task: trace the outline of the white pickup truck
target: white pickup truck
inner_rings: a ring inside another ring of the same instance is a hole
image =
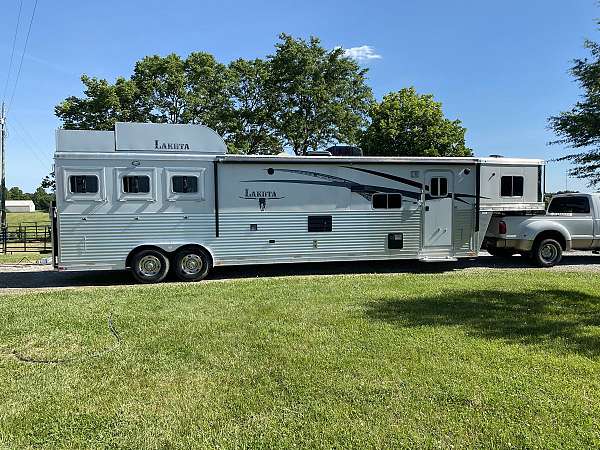
[[[600,250],[600,194],[584,194],[575,193],[555,195],[551,200],[545,213],[530,215],[514,215],[494,216],[490,222],[482,247],[494,256],[510,256],[517,254],[530,257],[536,264],[542,267],[552,267],[561,261],[563,251],[572,250]]]

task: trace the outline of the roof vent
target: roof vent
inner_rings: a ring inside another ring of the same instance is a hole
[[[492,154],[490,155],[489,156],[489,157],[494,158],[502,158],[505,156],[498,154]]]
[[[305,152],[305,156],[332,156],[330,152],[325,150],[318,150],[310,151],[310,150]]]

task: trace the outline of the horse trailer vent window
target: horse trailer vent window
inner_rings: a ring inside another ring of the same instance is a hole
[[[308,216],[308,232],[332,232],[332,216]]]
[[[98,192],[98,177],[94,175],[73,175],[69,177],[70,189],[71,193],[87,194],[86,193],[94,194]]]
[[[448,193],[448,182],[446,177],[431,177],[431,184],[430,195],[433,197],[438,197],[440,198],[447,197]]]
[[[375,209],[399,209],[402,205],[402,201],[401,194],[373,194],[372,199],[372,207]]]
[[[552,199],[549,205],[548,209],[548,213],[579,214],[590,214],[590,207],[589,202],[587,197],[579,196],[581,197],[574,196],[572,197],[559,197]]]
[[[522,197],[523,195],[524,178],[521,176],[501,176],[501,184],[500,195],[503,197]]]
[[[134,193],[132,194],[141,193],[150,193],[150,178],[147,176],[124,176],[122,179],[124,193]]]
[[[194,176],[172,176],[172,188],[174,193],[198,193],[198,177]]]

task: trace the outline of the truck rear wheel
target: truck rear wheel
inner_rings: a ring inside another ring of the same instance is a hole
[[[138,252],[133,256],[131,267],[134,278],[141,283],[156,283],[165,279],[169,269],[169,262],[166,256],[158,250],[150,249],[146,249]]]
[[[205,251],[199,248],[193,247],[180,250],[176,253],[173,259],[174,263],[174,272],[179,279],[183,281],[199,281],[203,279],[207,276],[211,266],[210,258]]]
[[[562,258],[562,248],[559,242],[553,239],[544,239],[535,243],[532,252],[532,258],[537,265],[541,267],[551,267],[559,263]]]

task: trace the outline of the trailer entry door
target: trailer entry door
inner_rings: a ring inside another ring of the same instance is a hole
[[[446,249],[451,249],[452,243],[453,199],[453,175],[451,171],[428,171],[425,175],[426,187],[424,204],[423,247],[430,250],[434,248]]]

